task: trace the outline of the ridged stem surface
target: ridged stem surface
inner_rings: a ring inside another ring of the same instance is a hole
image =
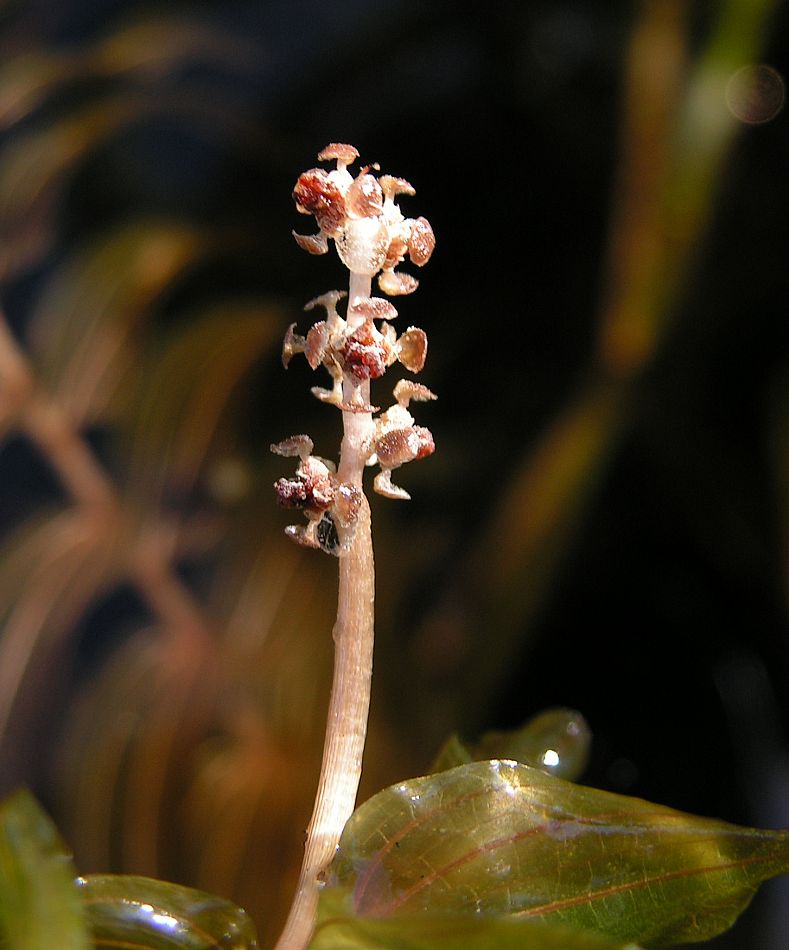
[[[322,875],[334,856],[344,826],[353,811],[360,779],[370,700],[374,633],[374,567],[369,503],[362,492],[359,513],[346,547],[339,557],[338,611],[333,631],[335,659],[321,770],[313,813],[308,827],[304,858],[294,901],[276,950],[302,950],[309,943],[314,927]],[[340,479],[361,489],[364,466],[368,455],[374,425],[371,413],[343,411],[344,430],[338,474]],[[370,296],[370,278],[351,274],[347,322],[354,324],[353,304],[356,298]],[[369,405],[369,381],[361,385],[361,397]],[[348,380],[344,385],[346,403],[351,400],[352,383]]]

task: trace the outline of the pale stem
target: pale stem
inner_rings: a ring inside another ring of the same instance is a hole
[[[303,862],[296,894],[284,929],[275,950],[301,950],[308,944],[313,932],[322,876],[335,854],[343,828],[353,811],[360,779],[370,699],[374,630],[374,569],[369,504],[362,494],[361,507],[348,548],[339,557],[338,611],[333,633],[335,648],[334,673],[327,720],[322,765],[313,813],[308,828]],[[338,474],[343,481],[360,487],[374,425],[371,413],[343,412],[344,430]],[[356,298],[370,296],[370,278],[351,274],[347,320],[354,326],[353,304]],[[362,385],[362,398],[369,404],[369,382]],[[343,384],[345,399],[350,399],[352,384],[347,381]]]

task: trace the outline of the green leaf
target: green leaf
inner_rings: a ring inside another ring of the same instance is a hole
[[[580,932],[535,921],[523,921],[509,918],[427,914],[399,915],[393,919],[366,919],[353,916],[349,892],[343,888],[329,888],[321,895],[317,927],[309,950],[371,950],[375,948],[397,950],[639,950],[634,944],[624,944],[596,934]]]
[[[463,765],[471,763],[475,758],[473,751],[469,744],[464,742],[457,733],[452,733],[443,744],[433,761],[430,769],[430,773],[445,771]]]
[[[90,946],[78,892],[74,885],[74,871],[70,856],[64,848],[52,822],[27,791],[22,790],[7,798],[0,806],[0,945],[6,950],[85,950]]]
[[[552,708],[537,714],[518,730],[502,732],[488,732],[476,743],[466,744],[456,735],[450,736],[438,754],[430,772],[441,771],[474,761],[498,758],[515,760],[569,780],[576,780],[586,767],[591,739],[591,733],[585,719],[578,711],[562,708]]]
[[[451,914],[513,917],[522,920],[541,920],[654,947],[708,939],[729,927],[749,902],[761,880],[789,871],[789,832],[753,830],[688,815],[644,801],[578,786],[516,762],[495,760],[468,764],[439,774],[400,783],[376,795],[357,810],[346,826],[328,883],[352,888],[354,912],[360,917],[387,918],[404,914]]]
[[[113,875],[92,875],[78,879],[89,924],[94,936],[96,950],[122,946],[128,950],[203,950],[255,950],[258,946],[254,925],[246,912],[225,899],[183,886],[139,876]]]

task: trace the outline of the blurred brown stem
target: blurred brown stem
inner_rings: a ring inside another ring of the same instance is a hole
[[[112,482],[82,435],[64,412],[37,384],[34,370],[12,335],[4,319],[0,315],[0,376],[3,386],[0,420],[6,430],[16,428],[27,437],[57,474],[62,484],[84,516],[89,519],[102,539],[119,533],[123,522],[123,505]],[[151,525],[142,532],[125,556],[124,567],[153,612],[172,633],[204,646],[208,641],[208,632],[199,606],[172,568],[174,541],[172,527]]]

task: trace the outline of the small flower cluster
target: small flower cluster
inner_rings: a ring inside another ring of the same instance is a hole
[[[423,458],[433,453],[435,448],[432,434],[427,428],[415,425],[415,421],[408,410],[409,402],[433,400],[437,397],[427,387],[409,380],[401,380],[393,387],[396,403],[378,417],[375,421],[375,434],[372,447],[373,453],[368,460],[368,464],[379,464],[380,471],[374,480],[374,490],[388,498],[408,500],[410,496],[406,491],[391,482],[391,471],[408,462]]]
[[[319,547],[331,554],[339,554],[340,544],[337,526],[350,529],[355,523],[361,501],[361,492],[355,486],[339,482],[332,462],[312,455],[313,443],[307,435],[297,435],[271,446],[271,452],[287,457],[300,457],[295,477],[281,478],[275,482],[275,491],[279,502],[283,507],[302,510],[307,518],[307,526],[290,525],[285,532],[298,543],[310,547]]]
[[[293,193],[298,212],[315,216],[319,229],[317,236],[293,234],[298,244],[312,254],[325,254],[328,249],[328,238],[334,239],[338,254],[350,272],[372,277],[381,272],[377,282],[383,292],[393,296],[412,293],[418,286],[417,279],[394,270],[407,256],[413,264],[421,266],[428,262],[435,246],[435,237],[429,222],[423,217],[408,219],[403,216],[395,200],[398,194],[414,195],[414,188],[403,179],[385,175],[378,178],[371,174],[371,166],[363,167],[355,179],[346,168],[358,158],[359,153],[352,145],[332,143],[318,154],[319,161],[336,160],[336,168],[328,172],[321,168],[309,169],[298,178]]]
[[[380,377],[396,361],[415,374],[423,368],[427,352],[427,336],[421,328],[409,327],[398,336],[391,322],[398,316],[395,307],[383,297],[356,296],[349,303],[345,318],[337,311],[344,292],[332,291],[307,303],[306,310],[322,307],[326,313],[302,337],[291,324],[283,341],[282,360],[286,368],[294,355],[302,352],[313,371],[322,365],[332,378],[331,388],[313,387],[314,396],[351,414],[366,413],[370,419],[362,444],[356,447],[359,466],[377,464],[380,469],[374,480],[374,489],[388,498],[409,499],[408,493],[391,482],[391,472],[406,463],[429,455],[435,450],[431,431],[416,424],[408,408],[411,401],[425,401],[437,398],[425,385],[401,379],[394,388],[395,403],[373,420],[378,408],[369,404],[369,381]],[[352,274],[370,279],[380,272],[377,285],[386,293],[396,295],[410,293],[418,287],[415,278],[394,270],[407,256],[419,266],[427,262],[436,242],[426,218],[405,219],[394,199],[397,194],[414,194],[413,188],[403,180],[388,176],[374,177],[367,166],[353,179],[346,167],[359,156],[353,146],[332,144],[321,152],[318,159],[336,159],[336,170],[311,169],[300,176],[293,192],[298,211],[314,215],[320,231],[314,236],[294,235],[299,245],[311,253],[326,253],[329,238],[334,240],[340,257]],[[339,554],[351,536],[361,503],[361,488],[340,479],[333,463],[312,454],[313,442],[307,435],[298,435],[271,446],[273,453],[299,458],[295,477],[278,479],[274,487],[279,502],[283,507],[304,511],[308,525],[287,527],[286,533],[299,543]]]
[[[279,505],[286,508],[302,510],[307,518],[307,526],[290,525],[285,532],[300,545],[319,547],[329,553],[339,554],[342,548],[337,528],[352,529],[357,517],[361,501],[361,490],[355,486],[339,480],[334,464],[328,460],[312,455],[313,441],[306,435],[295,435],[270,447],[272,452],[287,457],[299,457],[295,477],[278,479],[274,486]],[[388,498],[409,500],[409,494],[391,481],[391,472],[408,462],[423,458],[433,453],[435,447],[431,432],[425,427],[416,425],[408,407],[411,400],[425,401],[437,398],[427,387],[409,380],[400,380],[394,388],[395,404],[376,419],[366,464],[379,464],[380,470],[374,480],[374,490]]]
[[[313,371],[323,364],[333,379],[332,389],[315,387],[311,390],[317,398],[350,412],[370,412],[376,410],[361,398],[361,383],[381,377],[389,366],[398,361],[413,373],[423,369],[427,352],[427,336],[421,328],[410,327],[399,337],[389,321],[397,317],[397,311],[389,301],[379,297],[359,297],[354,300],[354,327],[340,316],[336,304],[347,295],[339,291],[332,291],[308,302],[305,311],[321,305],[326,311],[326,319],[317,321],[304,337],[294,333],[295,323],[290,326],[285,337],[282,354],[283,365],[287,367],[293,355],[303,353]],[[344,393],[344,381],[350,384]],[[376,326],[375,320],[381,320],[380,328]]]

